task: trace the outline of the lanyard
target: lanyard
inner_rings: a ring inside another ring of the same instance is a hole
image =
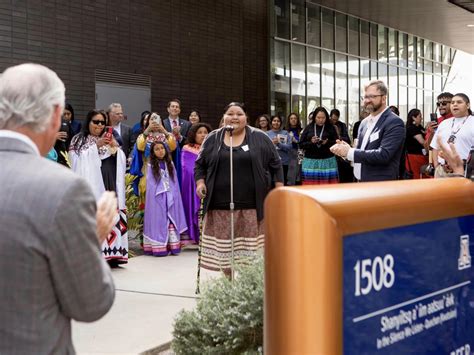
[[[316,122],[314,125],[314,135],[320,139],[321,140],[322,140],[322,136],[324,131],[325,125],[325,123],[322,127],[322,129],[320,133],[319,137],[318,137],[316,128],[317,126]]]
[[[459,126],[455,132],[454,129],[454,124],[455,119],[453,118],[451,130],[451,134],[453,135],[457,134],[464,124],[469,116],[466,116],[462,122]]]
[[[455,143],[456,137],[457,139],[456,135],[460,130],[466,121],[469,117],[469,115],[464,118],[464,119],[457,129],[454,132],[454,127],[455,119],[453,118],[451,129],[451,134],[447,142],[450,143]]]

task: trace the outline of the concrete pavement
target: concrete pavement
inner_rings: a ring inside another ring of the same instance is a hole
[[[107,315],[97,322],[91,323],[83,323],[73,322],[73,341],[78,354],[139,354],[171,341],[172,328],[175,316],[182,309],[192,309],[195,305],[197,299],[195,294],[196,284],[197,258],[197,249],[186,249],[178,256],[170,256],[162,258],[147,256],[137,256],[130,259],[128,265],[112,270],[117,291],[114,305]],[[207,279],[213,275],[204,273],[203,278]]]

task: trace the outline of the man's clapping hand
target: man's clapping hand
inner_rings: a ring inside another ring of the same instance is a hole
[[[350,148],[352,147],[346,142],[341,140],[336,140],[336,144],[330,147],[330,151],[334,154],[341,157],[346,158]]]
[[[464,175],[464,163],[457,151],[456,146],[452,143],[444,143],[440,135],[437,137],[437,141],[439,149],[439,156],[445,160],[449,168],[453,174]]]

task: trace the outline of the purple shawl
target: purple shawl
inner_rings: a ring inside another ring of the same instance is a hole
[[[182,171],[181,182],[181,193],[187,224],[189,228],[188,233],[191,239],[197,244],[199,243],[199,237],[200,233],[199,228],[199,221],[198,217],[200,206],[200,200],[196,193],[196,186],[194,178],[194,166],[200,149],[185,145],[181,153],[181,167]]]
[[[158,185],[154,176],[150,165],[148,163],[147,174],[147,181],[144,226],[144,234],[150,238],[166,245],[168,242],[168,219],[175,225],[177,234],[181,234],[187,230],[187,226],[183,208],[179,186],[176,180],[171,180],[166,168],[161,170],[162,175]],[[174,178],[177,179],[176,172],[174,170]]]

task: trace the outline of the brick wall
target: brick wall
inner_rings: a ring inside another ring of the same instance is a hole
[[[57,1],[53,0],[12,0],[0,2],[0,71],[11,65],[29,61],[43,64],[55,70],[66,84],[68,101],[74,106],[78,118],[84,117],[85,113],[95,105],[95,69],[101,69],[148,75],[152,77],[152,109],[166,115],[166,104],[170,98],[179,97],[182,101],[182,116],[186,116],[193,107],[200,110],[206,121],[216,126],[221,116],[223,107],[230,101],[245,101],[253,122],[255,115],[268,111],[268,79],[267,2],[262,0],[203,0],[199,1],[187,0],[68,0]]]

